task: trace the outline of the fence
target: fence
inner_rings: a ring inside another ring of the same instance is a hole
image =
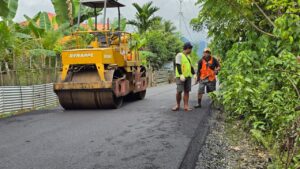
[[[57,97],[53,91],[53,86],[52,82],[47,84],[38,85],[24,86],[1,86],[0,89],[0,115],[6,113],[16,112],[28,110],[40,109],[45,107],[57,105],[58,104]]]
[[[33,69],[15,70],[1,71],[0,69],[0,86],[26,86],[40,84],[44,84],[51,83],[56,81],[60,74],[60,69],[56,68],[45,68],[41,69]]]
[[[149,72],[148,75],[148,81],[149,87],[157,86],[167,84],[173,83],[175,80],[175,75],[173,70],[160,70],[156,71],[147,71]]]

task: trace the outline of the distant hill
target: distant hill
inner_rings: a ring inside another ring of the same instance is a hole
[[[196,43],[198,44],[194,43],[193,44],[198,46],[198,50],[197,55],[198,53],[199,57],[201,57],[204,50],[207,46],[207,42],[203,40],[201,40],[198,42]],[[180,39],[184,42],[188,42],[190,40],[185,37],[183,37]]]
[[[198,55],[201,57],[204,50],[207,46],[207,42],[205,41],[200,41],[199,44]]]
[[[181,42],[182,40],[185,44],[185,42],[189,42],[189,40],[185,37],[181,37]]]

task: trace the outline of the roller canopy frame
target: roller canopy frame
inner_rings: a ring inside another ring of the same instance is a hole
[[[83,5],[93,8],[105,8],[105,0],[82,0],[79,2]],[[107,2],[106,7],[109,8],[114,8],[122,7],[126,6],[114,0],[107,0]]]
[[[118,22],[119,32],[120,30],[121,20],[121,16],[120,9],[121,7],[125,7],[126,6],[114,0],[80,0],[80,3],[78,15],[78,20],[77,24],[78,28],[79,31],[80,23],[80,15],[81,7],[82,5],[87,6],[93,8],[94,8],[95,22],[95,30],[97,30],[97,13],[96,9],[99,8],[103,8],[103,22],[104,28],[105,30],[106,20],[106,12],[107,8],[118,8]]]

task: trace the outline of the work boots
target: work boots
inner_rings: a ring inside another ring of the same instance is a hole
[[[197,108],[195,109],[200,108],[202,107],[201,104],[201,99],[198,99],[198,103],[195,107],[194,105],[194,108]]]

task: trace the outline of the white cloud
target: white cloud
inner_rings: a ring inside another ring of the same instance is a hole
[[[31,17],[38,13],[39,11],[54,12],[53,6],[50,0],[19,0],[18,6],[18,10],[16,16],[14,20],[18,22],[23,21],[25,20],[24,15]]]

